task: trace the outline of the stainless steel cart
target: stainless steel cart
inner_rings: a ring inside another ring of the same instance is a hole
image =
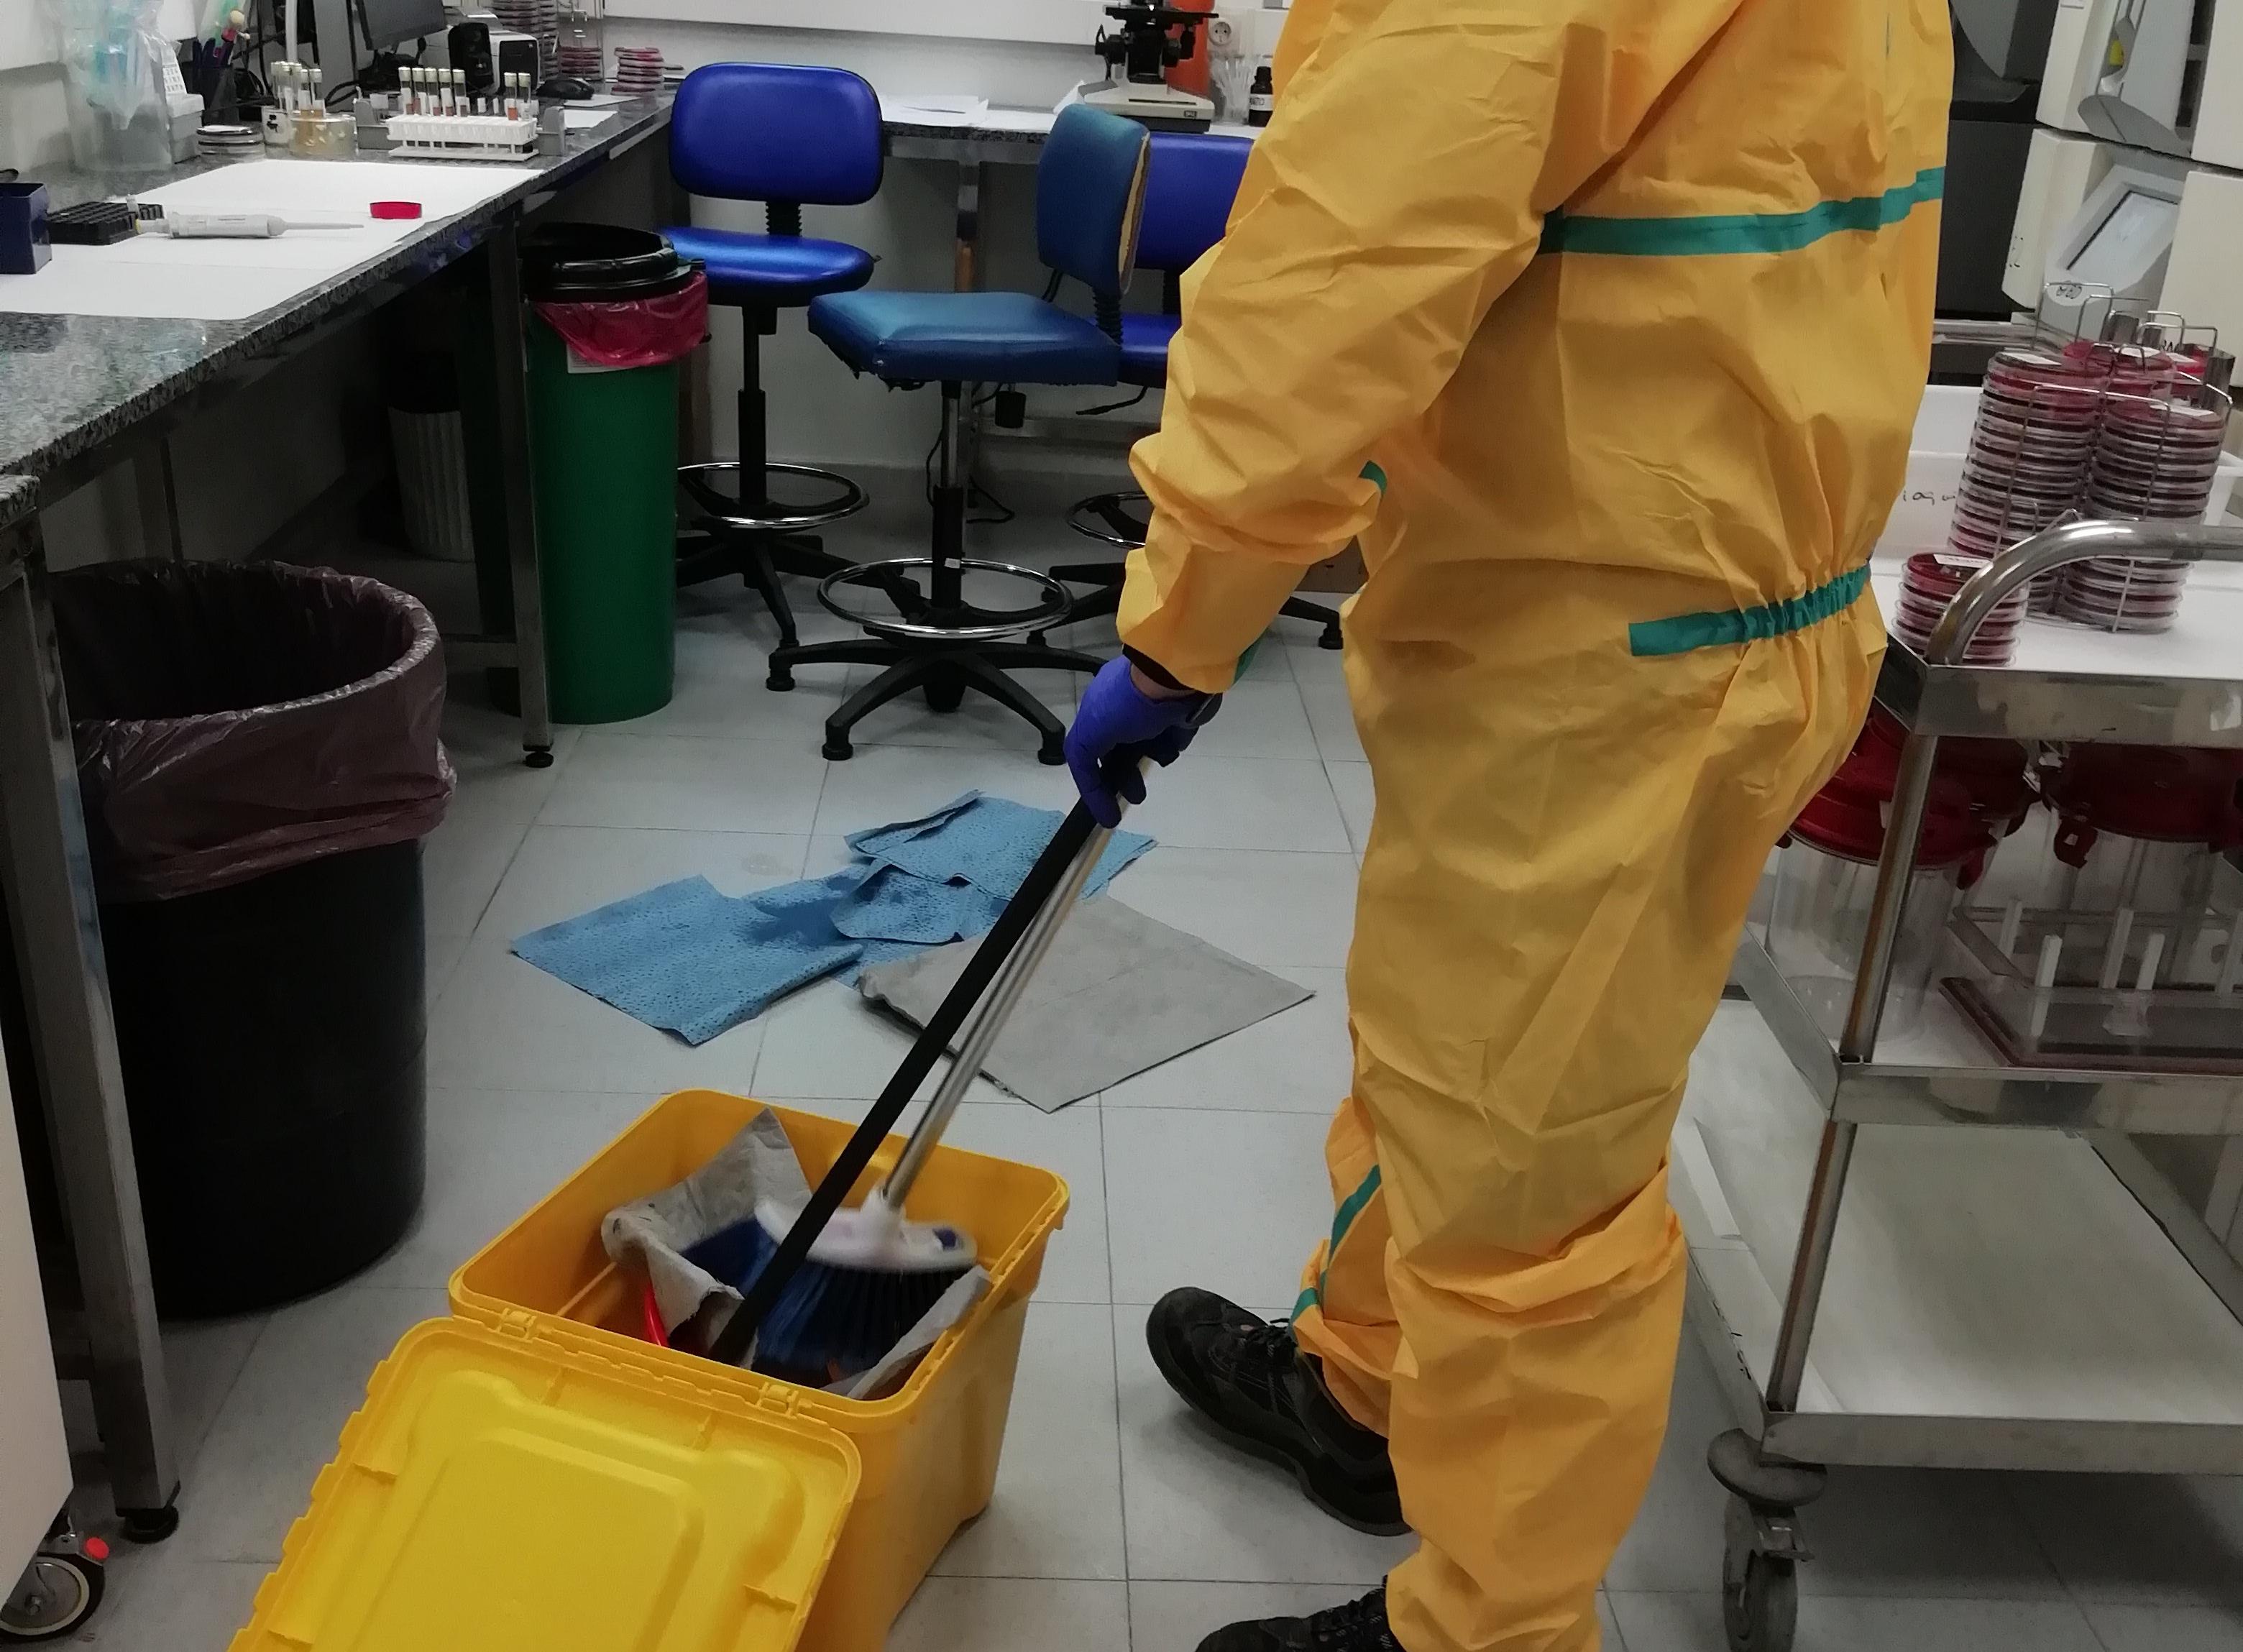
[[[2068,660],[1990,668],[1949,664],[2002,599],[2038,574],[2093,556],[2243,563],[2243,529],[2091,522],[2055,529],[2012,547],[1970,582],[1919,656],[1896,643],[1887,655],[1876,699],[1909,730],[1843,1035],[1829,1037],[1752,932],[1740,947],[1734,975],[1820,1110],[1794,1101],[1788,1150],[1730,1133],[1757,1171],[1721,1184],[1693,1126],[1678,1132],[1674,1182],[1691,1251],[1691,1316],[1745,1425],[1713,1442],[1708,1466],[1729,1492],[1722,1585],[1728,1643],[1739,1652],[1783,1652],[1796,1625],[1796,1564],[1808,1557],[1796,1513],[1822,1490],[1827,1464],[2243,1473],[2243,1265],[2142,1152],[2134,1136],[2243,1137],[2243,1077],[2196,1073],[2010,1067],[1950,1005],[1881,1048],[1879,1027],[1942,737],[2243,748],[2243,588],[2193,591],[2189,602],[2233,612],[2224,647],[2087,634]],[[1839,1213],[1851,1179],[1860,1209],[1842,1235]]]

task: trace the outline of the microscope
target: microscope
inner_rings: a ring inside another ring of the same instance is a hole
[[[1209,12],[1182,10],[1156,0],[1125,0],[1105,8],[1105,14],[1121,24],[1117,34],[1101,28],[1093,48],[1109,68],[1109,79],[1081,90],[1082,102],[1136,120],[1155,130],[1202,131],[1211,125],[1215,109],[1210,98],[1167,85],[1163,71],[1192,57],[1198,44],[1198,29],[1209,20]]]

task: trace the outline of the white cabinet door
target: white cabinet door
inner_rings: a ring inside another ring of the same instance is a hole
[[[71,1481],[56,1377],[33,1245],[24,1170],[4,1070],[0,1064],[0,1592],[11,1588],[68,1495]]]

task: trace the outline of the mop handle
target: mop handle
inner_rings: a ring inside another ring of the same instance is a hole
[[[1081,855],[1086,845],[1101,832],[1086,806],[1078,802],[1062,822],[886,1085],[758,1275],[710,1349],[708,1358],[737,1365],[771,1311],[942,1054]],[[953,1068],[970,1080],[974,1069],[961,1056]]]
[[[991,991],[983,999],[931,1102],[879,1190],[882,1200],[892,1210],[900,1210],[921,1169],[929,1158],[1030,981],[1049,951],[1067,918],[1072,913],[1114,833],[1101,825],[1092,832],[1066,868],[1059,884],[1038,908],[1023,939],[1008,957]]]

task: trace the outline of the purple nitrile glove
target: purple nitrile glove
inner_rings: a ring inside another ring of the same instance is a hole
[[[1107,662],[1086,685],[1065,742],[1066,759],[1082,799],[1099,824],[1111,829],[1120,822],[1122,799],[1132,804],[1142,803],[1146,792],[1138,761],[1146,757],[1165,766],[1179,756],[1220,701],[1220,697],[1196,693],[1158,698],[1139,689],[1126,657]]]

